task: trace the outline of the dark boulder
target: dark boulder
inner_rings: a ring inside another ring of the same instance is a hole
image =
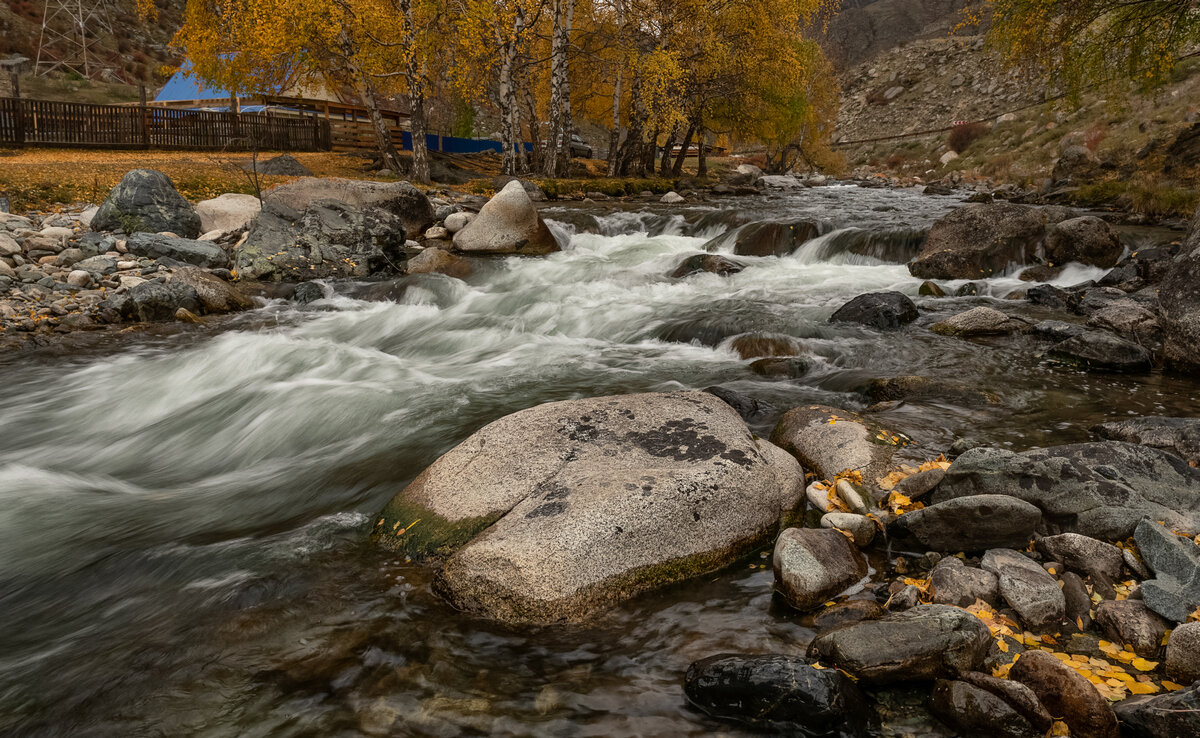
[[[1080,296],[1050,285],[1037,285],[1026,290],[1026,300],[1033,304],[1061,310],[1072,310],[1080,303]]]
[[[965,735],[993,738],[1040,738],[1045,733],[1034,728],[1028,721],[1001,698],[989,692],[962,681],[938,680],[930,696],[930,709],[939,718]]]
[[[1001,401],[998,395],[975,387],[948,380],[934,379],[918,376],[902,376],[896,377],[874,379],[857,389],[872,403],[882,402],[924,400],[969,405],[998,405]]]
[[[194,314],[203,313],[203,305],[195,289],[189,285],[179,282],[166,284],[155,281],[149,281],[136,285],[123,294],[114,295],[106,303],[112,309],[124,320],[143,322],[160,322],[174,320],[178,310],[182,308]]]
[[[178,284],[185,285],[195,290],[204,313],[209,314],[220,314],[250,309],[254,303],[241,289],[238,285],[226,281],[204,270],[194,267],[180,267],[173,270],[167,284]]]
[[[873,734],[871,708],[853,680],[837,670],[815,668],[798,657],[783,655],[765,655],[749,656],[722,654],[693,663],[688,669],[684,681],[684,691],[691,703],[711,716],[806,737],[829,736],[865,736]]]
[[[126,173],[119,184],[110,192],[93,217],[89,227],[96,231],[122,231],[129,234],[143,232],[153,233],[170,232],[184,238],[196,238],[200,233],[200,219],[191,204],[180,195],[167,175],[155,170],[137,169]]]
[[[1155,578],[1141,582],[1141,595],[1147,607],[1172,622],[1181,623],[1200,606],[1200,547],[1192,540],[1178,536],[1153,518],[1141,520],[1137,525],[1134,536],[1142,560],[1153,571]],[[1188,531],[1189,536],[1196,534],[1193,529]]]
[[[915,320],[918,316],[917,308],[910,298],[900,292],[890,291],[859,295],[838,309],[830,318],[830,322],[846,322],[857,323],[881,330],[895,330]]]
[[[205,268],[227,268],[230,264],[230,259],[224,251],[210,242],[193,240],[185,238],[173,238],[150,233],[137,233],[129,236],[125,243],[129,253],[153,259],[170,259],[183,263]]]
[[[988,550],[981,562],[981,568],[997,575],[1000,594],[1018,614],[1022,622],[1029,628],[1055,627],[1063,620],[1066,610],[1065,597],[1055,579],[1040,565],[1017,551],[999,548]]]
[[[933,603],[963,607],[968,607],[981,600],[994,606],[998,605],[1000,601],[997,576],[991,572],[966,566],[962,560],[954,556],[944,557],[932,570],[930,578],[932,599]]]
[[[278,206],[277,212],[301,213],[313,203],[322,200],[332,200],[344,204],[348,210],[382,210],[401,222],[405,236],[411,239],[418,239],[434,221],[433,206],[425,195],[407,182],[381,182],[332,178],[305,177],[273,187],[264,193],[264,205],[269,202]]]
[[[887,611],[874,600],[854,599],[836,604],[817,613],[813,619],[813,628],[819,633],[824,633],[835,629],[867,620],[876,620],[885,616]]]
[[[710,240],[702,247],[706,252],[729,251],[736,255],[760,257],[773,256],[786,256],[796,251],[800,246],[819,235],[820,231],[818,225],[810,221],[799,221],[791,223],[767,222],[755,222],[744,225]]]
[[[1115,580],[1120,576],[1123,565],[1123,557],[1121,549],[1102,541],[1075,533],[1065,533],[1039,538],[1035,543],[1036,550],[1048,558],[1063,562],[1068,567],[1086,575],[1099,574],[1110,580]]]
[[[1134,697],[1118,703],[1113,708],[1125,734],[1131,738],[1170,738],[1200,735],[1200,681],[1187,688],[1179,691],[1159,695]]]
[[[1132,534],[1142,517],[1167,521],[1171,527],[1192,535],[1200,533],[1200,471],[1173,455],[1155,449],[1116,442],[1096,442],[1044,448],[1019,453],[993,448],[977,448],[966,451],[954,461],[931,497],[934,503],[981,494],[999,494],[1020,498],[1040,508],[1047,521],[1061,532],[1074,532],[1104,540],[1120,540]]]
[[[1066,220],[1053,224],[1048,230],[1045,246],[1045,258],[1055,265],[1076,262],[1104,268],[1112,267],[1119,261],[1124,249],[1117,234],[1107,222],[1094,216],[1085,216]]]
[[[1047,357],[1057,362],[1089,371],[1121,373],[1146,373],[1152,368],[1152,358],[1150,352],[1142,346],[1104,331],[1088,330],[1081,334],[1053,346],[1047,353]]]
[[[716,254],[697,254],[684,259],[670,275],[673,278],[682,278],[698,273],[706,272],[726,276],[741,272],[744,268],[735,262],[723,256]]]
[[[759,422],[771,417],[776,411],[772,405],[731,389],[720,386],[706,387],[704,391],[714,395],[730,406],[748,423]]]
[[[1008,672],[1010,679],[1026,685],[1034,692],[1050,714],[1062,719],[1070,729],[1072,736],[1080,738],[1118,738],[1118,725],[1116,717],[1107,701],[1090,682],[1076,671],[1045,651],[1025,651]]]
[[[798,357],[767,357],[752,361],[749,365],[749,369],[756,374],[769,378],[790,379],[796,379],[804,376],[810,368],[809,362],[805,359]]]
[[[985,494],[952,499],[910,512],[897,518],[895,526],[910,533],[929,549],[941,552],[978,551],[998,547],[1024,547],[1042,525],[1041,511],[1033,504],[1010,496]]]
[[[1071,213],[1051,208],[1044,209],[1008,203],[966,205],[939,219],[932,227],[922,252],[908,267],[912,275],[924,279],[971,279],[987,277],[1006,271],[1012,266],[1032,263],[1044,247],[1048,226],[1070,217]]]

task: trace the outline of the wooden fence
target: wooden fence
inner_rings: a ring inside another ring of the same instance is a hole
[[[131,106],[82,104],[0,97],[0,146],[84,147],[89,148],[309,151],[327,151],[332,148],[329,121],[312,116],[197,111]]]

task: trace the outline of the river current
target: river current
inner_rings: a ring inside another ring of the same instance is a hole
[[[1044,363],[1032,338],[963,341],[922,330],[936,320],[980,304],[1006,304],[1036,317],[1037,309],[1000,299],[1025,284],[1013,276],[990,279],[981,298],[922,298],[906,268],[928,226],[962,199],[923,196],[916,191],[835,186],[699,205],[579,204],[548,207],[542,212],[567,247],[549,258],[486,261],[466,282],[439,276],[407,278],[390,301],[365,300],[365,285],[328,284],[326,298],[306,306],[278,300],[210,327],[112,335],[85,348],[0,356],[0,734],[19,736],[691,735],[739,732],[688,707],[680,683],[689,662],[720,652],[798,652],[812,636],[803,619],[774,604],[767,552],[722,573],[641,598],[585,625],[513,629],[457,614],[430,592],[430,570],[378,552],[364,542],[372,516],[427,464],[484,424],[525,407],[567,398],[724,385],[783,410],[812,401],[861,410],[867,403],[854,389],[870,378],[915,374],[965,383],[1000,394],[1002,405],[983,409],[944,402],[907,403],[879,417],[934,455],[962,435],[1016,449],[1086,440],[1090,424],[1130,414],[1196,414],[1200,406],[1190,386],[1159,374],[1131,377],[1080,374]],[[712,237],[752,219],[817,219],[825,234],[790,257],[748,258],[741,274],[668,278],[675,266]],[[759,377],[728,347],[730,337],[749,331],[796,336],[812,357],[812,369],[798,381]],[[834,309],[860,293],[886,289],[912,294],[923,312],[915,326],[890,335],[826,321]],[[1101,271],[1075,266],[1055,281],[1064,286],[1100,276]],[[1131,249],[1162,236],[1130,232]],[[765,436],[774,420],[768,413],[753,429]]]

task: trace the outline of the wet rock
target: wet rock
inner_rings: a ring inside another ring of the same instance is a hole
[[[202,201],[196,204],[195,209],[200,219],[200,233],[207,233],[215,231],[222,233],[230,233],[248,228],[261,209],[261,203],[258,198],[252,195],[232,193],[226,193],[212,199]]]
[[[1061,310],[1073,310],[1081,303],[1078,295],[1047,284],[1033,286],[1026,290],[1025,299],[1035,305]]]
[[[861,554],[847,538],[836,530],[824,529],[789,528],[782,532],[776,542],[773,560],[775,588],[791,606],[799,610],[813,609],[861,580],[867,573],[866,563]]]
[[[714,395],[729,405],[748,423],[761,421],[775,414],[775,408],[768,403],[722,386],[706,387],[704,391]]]
[[[109,194],[91,221],[91,229],[98,231],[122,231],[126,233],[149,233],[170,232],[184,238],[196,238],[200,233],[201,220],[191,205],[178,192],[169,178],[161,172],[148,169],[136,169],[125,174],[121,181]]]
[[[177,262],[207,268],[224,268],[230,265],[229,257],[222,249],[208,242],[179,238],[172,238],[150,233],[136,233],[126,238],[126,246],[129,253],[151,259],[171,259]]]
[[[245,240],[236,251],[237,270],[242,278],[266,281],[301,281],[326,278],[364,278],[376,274],[396,273],[404,269],[405,225],[401,218],[380,207],[352,205],[339,200],[321,199],[307,203],[302,210],[292,210],[286,202],[271,196],[264,200],[262,211],[255,220]]]
[[[1144,416],[1092,426],[1090,431],[1105,439],[1144,445],[1177,454],[1192,465],[1200,465],[1200,418],[1180,418],[1156,416]]]
[[[1181,691],[1152,696],[1143,696],[1127,699],[1114,705],[1114,709],[1124,731],[1132,738],[1162,738],[1200,735],[1200,681]]]
[[[1000,599],[997,576],[991,572],[966,566],[959,558],[951,556],[942,559],[931,571],[931,590],[933,603],[963,607],[972,606],[978,599],[993,605],[999,604]]]
[[[940,286],[933,282],[927,280],[920,285],[918,292],[919,295],[937,297],[944,297],[947,295]]]
[[[799,355],[802,350],[800,343],[790,336],[766,334],[744,334],[735,338],[731,341],[730,348],[744,360],[762,357],[791,357]]]
[[[1063,271],[1063,267],[1053,267],[1045,265],[1036,265],[1023,270],[1017,277],[1024,282],[1048,282],[1059,277]]]
[[[883,607],[873,600],[855,599],[834,605],[821,611],[814,616],[813,627],[819,633],[824,633],[837,628],[867,620],[876,620],[883,617],[886,613]]]
[[[744,268],[735,262],[723,256],[716,254],[697,254],[684,259],[670,275],[673,278],[683,278],[700,272],[712,273],[725,276],[741,272]]]
[[[376,544],[414,558],[447,557],[433,584],[457,608],[511,622],[575,620],[657,587],[716,570],[774,537],[782,518],[790,517],[804,495],[800,466],[782,450],[752,436],[732,407],[704,391],[594,398],[544,404],[495,420],[438,459],[388,504],[376,522],[372,536]]]
[[[891,614],[880,620],[862,622],[819,635],[810,645],[809,654],[865,682],[883,683],[951,677],[961,671],[974,669],[983,659],[991,639],[988,629],[973,615],[961,609],[940,605],[921,605],[900,613]]]
[[[910,533],[929,549],[942,552],[977,551],[999,547],[1024,547],[1042,525],[1041,509],[1030,503],[1010,496],[985,494],[950,499],[902,515],[894,522],[897,527]]]
[[[1190,622],[1178,626],[1172,631],[1167,645],[1164,666],[1166,673],[1171,679],[1184,684],[1200,681],[1200,622]]]
[[[1139,521],[1134,532],[1134,538],[1143,561],[1153,572],[1156,578],[1141,582],[1141,592],[1144,602],[1151,610],[1173,622],[1181,623],[1200,606],[1200,546],[1190,539],[1177,536],[1152,518]],[[1195,530],[1187,530],[1188,535],[1194,534]]]
[[[945,470],[938,468],[933,468],[913,474],[896,484],[895,489],[911,499],[916,500],[923,497],[933,490],[942,480],[945,476]]]
[[[542,219],[520,182],[510,182],[497,192],[466,227],[454,234],[453,242],[455,250],[471,254],[501,255],[505,254],[542,255],[559,251],[560,247],[553,235]]]
[[[1120,258],[1124,250],[1118,235],[1108,223],[1098,217],[1090,216],[1083,216],[1062,221],[1052,225],[1048,230],[1045,245],[1045,254],[1047,259],[1054,264],[1065,264],[1071,262],[1076,262],[1098,267],[1107,268],[1114,266]]]
[[[466,211],[451,212],[443,218],[444,226],[449,233],[454,234],[464,229],[475,217],[474,213]]]
[[[979,672],[964,672],[957,677],[962,681],[988,692],[1000,698],[1033,726],[1044,734],[1049,731],[1053,723],[1053,718],[1046,710],[1032,690],[1023,684],[1011,680],[998,678]]]
[[[291,298],[296,302],[303,305],[325,298],[325,291],[322,285],[316,282],[309,281],[297,285]]]
[[[133,287],[123,294],[115,295],[107,300],[107,305],[125,320],[144,322],[157,322],[174,320],[178,309],[183,308],[193,313],[202,312],[202,305],[195,289],[183,283],[167,284],[157,282],[147,281]]]
[[[939,718],[965,735],[998,738],[1040,738],[1044,733],[1037,730],[1022,716],[1002,699],[991,693],[962,681],[937,680],[930,698],[930,709]]]
[[[805,375],[809,369],[809,361],[796,357],[770,357],[756,360],[750,363],[749,368],[754,373],[765,377],[791,379],[799,378]]]
[[[1193,220],[1179,257],[1165,269],[1165,275],[1158,291],[1158,311],[1163,333],[1163,350],[1168,363],[1184,371],[1193,372],[1200,371],[1200,212]]]
[[[1096,619],[1111,641],[1124,644],[1140,656],[1150,658],[1158,655],[1162,639],[1168,628],[1168,624],[1159,616],[1148,608],[1143,601],[1129,599],[1105,601],[1095,606]]]
[[[1020,332],[1028,328],[1028,323],[1021,319],[1012,317],[994,309],[981,306],[951,317],[932,326],[930,330],[941,335],[965,337],[1008,334]]]
[[[194,290],[205,314],[217,314],[245,310],[253,307],[253,302],[239,287],[196,267],[180,267],[174,269],[167,283],[185,285]]]
[[[905,611],[917,606],[920,602],[922,595],[922,590],[915,585],[904,585],[899,587],[889,598],[886,604],[887,609],[894,612]],[[891,586],[895,587],[903,582],[896,582]]]
[[[981,288],[978,282],[968,282],[960,286],[955,292],[955,297],[978,296],[981,292]]]
[[[1102,541],[1075,533],[1066,533],[1039,538],[1035,544],[1038,551],[1044,555],[1062,562],[1068,567],[1084,574],[1100,573],[1112,580],[1118,579],[1122,571],[1123,559],[1121,549]]]
[[[1126,339],[1142,345],[1154,344],[1160,339],[1161,331],[1157,317],[1154,313],[1132,300],[1118,300],[1092,313],[1087,322],[1089,327],[1114,333]]]
[[[853,513],[832,512],[824,515],[821,519],[820,523],[823,528],[832,528],[852,534],[854,544],[859,547],[866,547],[873,541],[877,529],[875,523],[864,515]]]
[[[1200,470],[1194,469],[1177,457],[1155,449],[1116,442],[1097,442],[1036,449],[1019,454],[995,448],[975,448],[961,455],[947,471],[946,477],[933,494],[933,502],[981,494],[1002,494],[1020,498],[1039,507],[1046,518],[1064,532],[1073,532],[1104,540],[1117,540],[1129,537],[1143,517],[1166,521],[1171,527],[1191,535],[1200,534]]]
[[[765,655],[749,656],[722,654],[693,663],[688,669],[684,681],[684,690],[690,702],[710,716],[802,736],[871,736],[871,708],[853,680],[836,670],[815,668],[798,657],[783,655]]]
[[[790,223],[770,222],[754,222],[740,226],[705,243],[701,248],[707,252],[730,252],[739,256],[767,257],[772,256],[786,256],[794,252],[805,243],[819,235],[818,225],[810,221],[798,221]]]
[[[795,455],[806,469],[814,471],[819,478],[831,480],[844,470],[860,470],[864,481],[871,482],[886,474],[898,444],[906,442],[906,438],[868,422],[856,413],[826,406],[810,405],[792,409],[784,415],[771,434],[771,442]]]
[[[392,217],[376,216],[380,220],[385,220],[394,225],[399,221],[398,230],[403,230],[402,238],[417,239],[433,222],[433,206],[425,195],[407,182],[381,182],[332,178],[303,177],[271,188],[264,193],[263,206],[273,205],[277,213],[303,213],[315,202],[328,200],[340,203],[342,211],[382,211]]]
[[[1062,576],[1063,587],[1062,589],[1066,606],[1066,619],[1070,625],[1069,627],[1080,632],[1085,632],[1091,627],[1092,621],[1091,613],[1093,604],[1085,584],[1079,576],[1073,572],[1064,572]]]
[[[965,205],[934,222],[921,254],[908,266],[912,276],[924,279],[972,279],[988,277],[1005,271],[1012,265],[1019,265],[1031,263],[1046,240],[1048,225],[1068,215],[1056,209],[1043,209],[1008,203]]]
[[[466,259],[439,248],[433,247],[426,249],[408,261],[406,269],[409,274],[428,274],[435,273],[442,274],[460,279],[465,279],[471,275],[473,271],[471,265]]]
[[[934,379],[918,376],[895,377],[874,379],[858,389],[873,403],[906,400],[930,400],[959,403],[967,405],[995,405],[1001,402],[999,396],[981,389],[964,384],[942,379]]]
[[[869,293],[857,296],[837,310],[830,318],[830,323],[845,322],[857,323],[881,330],[895,330],[916,319],[919,315],[915,304],[906,296],[900,292],[889,292]]]
[[[1055,625],[1063,620],[1066,611],[1065,598],[1055,579],[1039,565],[1020,553],[1006,549],[992,549],[985,554],[981,562],[981,568],[997,575],[1000,594],[1018,614],[1025,625],[1031,628]]]
[[[1060,342],[1083,334],[1087,330],[1083,325],[1054,320],[1047,320],[1034,324],[1031,329],[1032,334],[1040,338]]]
[[[1023,653],[1010,670],[1009,678],[1027,686],[1034,692],[1050,714],[1062,719],[1068,726],[1073,737],[1084,738],[1118,738],[1118,726],[1116,717],[1107,701],[1083,676],[1045,651],[1028,651]]]

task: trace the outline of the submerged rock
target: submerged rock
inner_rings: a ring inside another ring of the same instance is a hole
[[[152,169],[136,169],[125,174],[120,182],[109,194],[93,217],[90,226],[94,231],[122,231],[129,234],[171,232],[183,238],[193,239],[200,235],[201,220],[190,203],[181,196],[167,175]]]
[[[834,669],[817,669],[798,657],[783,655],[746,656],[722,653],[694,663],[688,668],[684,681],[684,690],[690,702],[713,717],[746,723],[754,727],[785,731],[792,735],[806,736],[855,737],[872,735],[872,714],[870,706],[853,680]]]
[[[791,606],[799,610],[809,610],[827,601],[859,581],[867,574],[866,561],[852,543],[839,531],[827,529],[788,528],[781,533],[775,545],[773,563],[776,589]]]
[[[736,411],[715,396],[701,391],[607,397],[550,403],[509,415],[489,424],[440,458],[389,503],[374,526],[373,541],[414,558],[448,556],[434,587],[456,607],[506,621],[551,621],[577,619],[651,589],[717,569],[774,537],[781,523],[803,498],[803,480],[797,462],[772,444],[753,438]]]
[[[882,683],[952,677],[960,671],[973,670],[982,662],[991,639],[990,633],[978,618],[962,609],[940,605],[919,605],[903,612],[889,615],[880,620],[857,623],[818,636],[809,647],[809,654],[865,682]]]
[[[771,441],[796,456],[805,467],[815,472],[819,478],[832,480],[837,474],[847,470],[859,470],[864,481],[871,482],[886,474],[897,447],[907,442],[907,438],[870,423],[856,413],[827,406],[810,405],[792,409],[784,415],[771,434]]]
[[[889,292],[869,293],[857,296],[837,310],[830,318],[830,323],[843,322],[857,323],[881,330],[895,330],[916,319],[919,315],[915,304],[905,295],[899,292]]]
[[[1126,373],[1147,373],[1152,367],[1152,358],[1150,352],[1140,345],[1106,332],[1091,330],[1069,339],[1051,348],[1046,355],[1053,360],[1087,370]]]
[[[515,180],[508,183],[485,204],[476,217],[453,236],[454,248],[458,251],[471,254],[504,255],[509,254],[532,255],[542,255],[560,251],[560,247],[552,233],[546,225],[520,182]]]
[[[1063,532],[1073,532],[1108,541],[1128,538],[1143,517],[1165,521],[1173,528],[1192,535],[1200,533],[1200,472],[1175,456],[1150,448],[1115,442],[1098,442],[1043,448],[1020,453],[991,448],[974,448],[957,457],[932,495],[933,503],[980,494],[998,494],[1016,497],[1037,506],[1048,521]]]
[[[919,376],[901,376],[874,379],[857,390],[873,403],[904,400],[931,400],[958,403],[969,405],[996,405],[1002,403],[999,396],[976,387],[948,380],[935,379]]]

